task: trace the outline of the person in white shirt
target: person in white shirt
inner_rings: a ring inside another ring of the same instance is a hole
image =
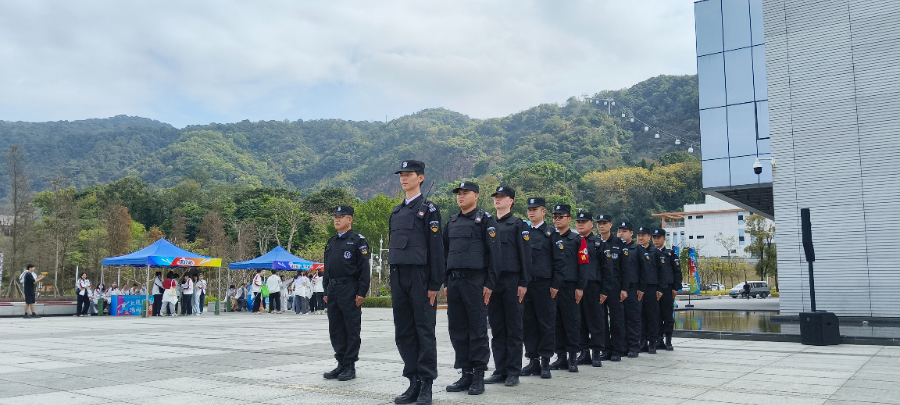
[[[192,315],[192,301],[194,286],[194,282],[188,274],[184,274],[181,286],[182,295],[181,308],[181,315]]]
[[[101,315],[98,310],[99,299],[106,299],[105,294],[106,290],[105,285],[101,283],[93,292],[92,297],[91,304],[90,313],[97,315]]]
[[[199,301],[201,293],[199,286],[200,282],[199,281],[199,275],[195,275],[190,278],[193,282],[193,290],[191,302],[192,314],[196,316],[200,316],[200,301]]]
[[[251,291],[253,295],[253,314],[262,314],[261,308],[264,312],[264,305],[262,304],[261,289],[264,282],[263,273],[262,275],[263,269],[257,269],[257,272],[252,281],[251,286]]]
[[[152,308],[153,316],[161,316],[162,303],[164,290],[163,286],[162,273],[160,272],[156,272],[153,282],[151,292],[153,296],[153,306]]]
[[[294,295],[294,310],[296,314],[308,314],[308,300],[311,293],[311,288],[310,281],[303,272],[292,283]]]
[[[280,293],[281,303],[280,307],[283,312],[286,313],[289,311],[289,292],[290,280],[287,280],[285,276],[281,276],[281,288]]]
[[[274,270],[267,280],[266,283],[269,293],[269,312],[281,313],[281,303],[280,299],[281,283],[281,279]]]
[[[238,285],[235,291],[234,298],[236,307],[236,311],[240,312],[241,311],[247,308],[246,300],[246,291],[243,285]]]
[[[206,305],[205,301],[206,295],[207,286],[207,282],[204,275],[201,272],[198,276],[199,279],[197,283],[199,291],[199,295],[196,299],[199,303],[198,307],[200,315],[203,313]]]
[[[166,314],[166,316],[177,316],[176,306],[178,301],[178,291],[180,288],[176,279],[175,273],[171,271],[167,273],[167,278],[163,283],[162,291],[164,292],[162,300]],[[163,308],[160,311],[160,316],[162,316]]]
[[[76,316],[81,317],[87,316],[90,305],[91,287],[91,283],[87,277],[87,273],[82,273],[80,278],[76,281],[77,309]]]
[[[324,280],[321,269],[317,272],[315,272],[315,276],[313,278],[313,295],[315,314],[323,315],[325,314],[324,291]]]

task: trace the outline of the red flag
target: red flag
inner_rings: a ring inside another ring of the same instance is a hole
[[[579,252],[579,264],[584,264],[589,263],[589,257],[588,255],[586,239],[582,238],[580,247]]]

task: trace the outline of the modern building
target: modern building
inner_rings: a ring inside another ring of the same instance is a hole
[[[667,235],[667,246],[690,247],[695,248],[700,256],[709,257],[736,257],[751,258],[751,254],[744,251],[745,247],[752,243],[752,235],[745,232],[745,219],[754,213],[707,194],[704,203],[698,204],[685,204],[683,212],[660,213],[652,215],[661,219],[662,226]],[[719,239],[726,240],[725,244],[721,243]]]
[[[778,269],[782,314],[809,311],[808,274],[801,239],[800,208],[810,208],[816,259],[814,263],[817,309],[833,311],[841,316],[900,317],[900,300],[893,291],[900,282],[900,263],[881,246],[891,245],[894,230],[889,221],[900,195],[900,137],[896,137],[900,106],[900,1],[854,0],[703,0],[695,3],[700,106],[703,177],[704,190],[746,209],[773,217],[778,234]],[[754,175],[753,164],[757,158],[772,157],[772,162],[762,160],[762,174]]]

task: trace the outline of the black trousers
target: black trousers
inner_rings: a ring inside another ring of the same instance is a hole
[[[580,304],[581,310],[580,347],[581,351],[589,349],[596,351],[604,351],[606,347],[606,316],[602,304],[599,303],[601,289],[599,281],[589,281],[584,291],[584,295]]]
[[[455,354],[454,368],[482,370],[486,370],[490,355],[489,341],[487,333],[487,307],[484,302],[483,289],[485,285],[486,272],[468,272],[467,277],[449,279],[447,289],[449,335]]]
[[[642,312],[641,302],[637,298],[637,289],[626,289],[628,296],[622,303],[624,311],[626,328],[625,334],[627,351],[633,351],[638,352],[640,348],[641,320]]]
[[[154,316],[161,316],[162,302],[163,294],[155,294],[153,295],[154,299],[152,310]]]
[[[602,307],[609,320],[609,324],[606,335],[606,348],[609,353],[621,356],[626,355],[628,351],[625,338],[626,332],[626,327],[624,309],[624,305],[620,300],[619,291],[615,295],[607,298]]]
[[[253,308],[252,312],[260,312],[264,307],[263,302],[264,298],[261,296],[261,292],[254,292],[253,295]]]
[[[548,358],[553,357],[555,346],[556,299],[551,298],[550,293],[551,279],[539,279],[530,282],[523,303],[523,329],[525,352],[525,357],[532,359],[540,357]]]
[[[655,342],[659,333],[660,318],[659,317],[659,303],[656,296],[657,290],[657,286],[653,285],[643,297],[642,302],[642,321],[641,342],[646,341]]]
[[[557,293],[556,332],[555,350],[557,354],[569,352],[570,353],[579,351],[580,343],[581,310],[575,300],[576,282],[572,282],[566,281]]]
[[[270,312],[277,311],[281,311],[281,307],[280,292],[270,292],[269,299],[270,304],[269,309]]]
[[[192,315],[192,300],[193,294],[182,294],[181,311],[181,315]]]
[[[519,303],[518,292],[519,273],[501,272],[497,285],[491,295],[488,307],[488,314],[492,335],[491,344],[496,374],[520,376],[522,366],[523,344],[523,304]]]
[[[77,305],[76,309],[77,311],[77,315],[87,315],[88,310],[90,301],[90,298],[86,295],[87,293],[85,291],[85,295],[77,294]]]
[[[433,380],[437,377],[437,358],[435,328],[436,322],[436,305],[431,305],[428,298],[427,277],[431,270],[427,266],[409,265],[391,265],[391,289],[395,331],[395,341],[404,364],[403,375],[408,378],[417,376]]]
[[[329,323],[329,331],[331,343],[335,353],[335,358],[340,365],[351,365],[358,361],[361,340],[360,336],[361,328],[361,308],[355,305],[357,283],[346,283],[329,286],[329,292],[327,306],[328,310],[327,315]]]
[[[674,329],[674,299],[671,288],[664,289],[662,298],[659,301],[659,309],[660,327],[658,335],[659,340],[666,336],[671,336]]]

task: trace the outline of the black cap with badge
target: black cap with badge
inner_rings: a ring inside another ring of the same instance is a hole
[[[596,217],[596,221],[599,222],[612,222],[611,219],[612,219],[611,216],[602,214],[601,214]]]
[[[640,234],[645,234],[649,235],[653,232],[652,231],[650,228],[646,227],[639,227],[637,233]]]
[[[571,211],[571,207],[568,205],[562,204],[560,205],[556,205],[553,210],[552,214],[561,214],[570,215]]]
[[[633,230],[633,227],[631,223],[629,222],[621,222],[620,224],[619,222],[618,228],[621,229]]]
[[[335,210],[333,214],[333,216],[346,215],[353,216],[354,212],[354,208],[351,206],[338,206]]]
[[[465,182],[460,182],[459,184],[453,191],[454,194],[458,193],[461,190],[468,190],[472,191],[476,193],[480,193],[480,189],[477,183],[468,181],[463,181]]]
[[[394,173],[399,174],[402,172],[416,172],[421,174],[425,174],[425,165],[423,162],[415,160],[409,160],[401,162],[401,166],[399,170]]]
[[[652,236],[660,236],[665,237],[666,235],[666,233],[664,229],[656,228],[654,230],[653,228]]]
[[[586,211],[582,211],[577,214],[575,218],[576,221],[592,221],[593,217],[591,213]]]
[[[492,194],[491,197],[495,197],[498,195],[505,195],[509,197],[514,199],[515,197],[515,191],[513,188],[505,186],[501,186],[496,189],[495,193]]]
[[[544,207],[545,205],[545,199],[543,198],[537,197],[533,197],[528,199],[527,204],[527,208],[531,208]]]

